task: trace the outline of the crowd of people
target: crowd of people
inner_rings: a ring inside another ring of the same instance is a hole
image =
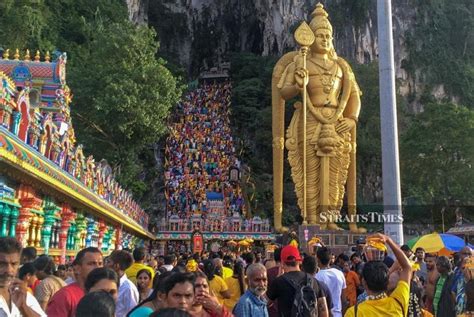
[[[218,84],[204,84],[199,88],[188,93],[178,105],[174,117],[174,123],[170,125],[171,133],[167,140],[165,149],[166,163],[165,178],[166,182],[167,214],[168,219],[175,214],[182,219],[188,219],[193,215],[200,215],[205,219],[208,212],[222,212],[222,210],[213,210],[210,199],[223,200],[224,217],[232,216],[236,212],[241,214],[245,207],[241,189],[238,182],[231,182],[229,175],[230,168],[240,168],[240,163],[237,158],[229,120],[231,83],[227,82]]]
[[[474,266],[472,250],[467,246],[451,258],[426,253],[419,247],[414,253],[405,245],[400,247],[387,236],[377,233],[375,237],[390,249],[393,256],[387,255],[383,259],[369,260],[358,245],[350,256],[345,253],[335,257],[329,248],[323,245],[317,247],[314,254],[303,253],[293,244],[277,248],[270,259],[263,254],[253,252],[241,253],[230,250],[192,255],[185,253],[153,257],[142,246],[132,250],[116,250],[106,257],[95,246],[80,250],[71,264],[57,266],[48,255],[37,256],[34,247],[23,248],[15,238],[0,238],[0,316],[17,316],[84,317],[93,316],[110,317],[175,316],[250,317],[254,316],[271,317],[322,316],[346,317],[361,316],[457,317],[474,316]]]

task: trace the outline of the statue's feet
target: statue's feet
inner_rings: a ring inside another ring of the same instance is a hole
[[[328,223],[326,229],[329,230],[343,230],[343,229],[339,227],[339,226],[334,223]]]
[[[362,227],[358,227],[356,223],[350,223],[349,226],[350,231],[353,233],[357,233],[362,234],[367,233],[367,229]]]
[[[275,231],[278,233],[282,233],[280,234],[287,233],[289,230],[289,228],[284,226],[277,226],[279,227],[275,227]]]

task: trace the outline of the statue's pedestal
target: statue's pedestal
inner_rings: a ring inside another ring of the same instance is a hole
[[[337,256],[341,253],[345,253],[350,252],[352,247],[356,245],[356,241],[361,238],[365,240],[367,234],[355,233],[348,230],[321,230],[319,225],[298,225],[298,236],[299,246],[302,251],[311,255],[315,254],[315,246],[309,246],[308,243],[313,237],[319,237],[323,241],[324,245],[330,248],[332,253],[333,253]]]

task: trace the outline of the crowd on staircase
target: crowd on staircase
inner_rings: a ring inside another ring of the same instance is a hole
[[[231,168],[240,168],[240,162],[237,157],[233,138],[231,132],[229,115],[231,98],[231,86],[229,82],[214,84],[204,84],[196,90],[189,92],[177,106],[173,122],[170,126],[170,135],[167,140],[165,149],[166,165],[165,179],[166,185],[165,193],[167,200],[167,219],[176,214],[181,219],[188,219],[193,215],[201,215],[204,220],[209,212],[216,212],[209,201],[215,199],[223,201],[225,217],[232,216],[235,212],[242,214],[245,210],[244,200],[239,183],[230,181],[229,172]]]

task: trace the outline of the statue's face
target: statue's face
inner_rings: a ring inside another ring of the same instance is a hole
[[[322,54],[325,54],[330,53],[329,52],[332,47],[332,34],[330,30],[322,28],[315,30],[315,40],[311,48],[314,52]]]

